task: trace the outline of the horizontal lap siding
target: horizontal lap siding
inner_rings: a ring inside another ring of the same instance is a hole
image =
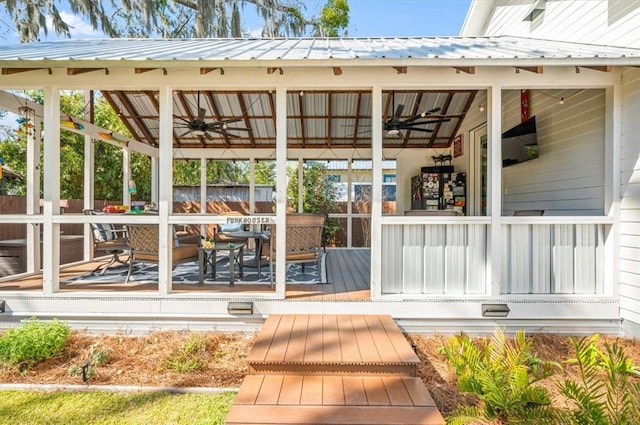
[[[383,238],[382,293],[387,294],[480,294],[486,291],[485,279],[486,269],[486,226],[473,224],[440,224],[418,225],[383,225]]]
[[[631,69],[623,73],[623,81],[622,120],[623,124],[621,146],[621,192],[620,213],[619,240],[618,252],[619,258],[619,268],[621,316],[628,331],[637,333],[640,328],[640,118],[640,69]]]
[[[605,112],[604,89],[589,90],[562,90],[558,91],[532,90],[530,94],[532,109],[535,113],[539,148],[539,157],[533,160],[503,168],[503,212],[509,216],[516,210],[543,209],[546,215],[603,215],[604,191],[604,120]],[[504,105],[514,105],[503,109],[503,131],[520,122],[520,109],[516,104],[519,100],[519,90],[507,90],[503,92]],[[559,97],[566,97],[564,104],[559,104]]]
[[[484,35],[511,34],[509,35],[529,36],[535,38],[573,41],[603,45],[630,46],[640,46],[640,35],[637,30],[637,24],[640,20],[640,9],[636,1],[627,0],[609,1],[578,0],[548,1],[544,3],[545,8],[538,18],[531,22],[525,19],[535,2],[531,1],[511,0],[502,0],[491,17]]]

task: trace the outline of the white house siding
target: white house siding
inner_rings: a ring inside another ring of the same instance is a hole
[[[630,47],[640,47],[640,1],[633,0],[549,0],[544,3],[544,9],[534,21],[525,20],[532,9],[537,0],[526,1],[518,0],[498,0],[493,14],[490,18],[483,35],[508,35],[527,36],[536,38]]]
[[[623,73],[622,120],[623,124],[621,142],[621,188],[619,239],[619,267],[621,316],[625,330],[629,333],[635,335],[640,335],[640,69],[631,69]]]
[[[512,215],[515,210],[543,209],[546,215],[604,215],[604,167],[605,113],[604,90],[594,89],[590,90],[530,90],[530,116],[536,116],[539,150],[539,157],[533,160],[503,168],[503,215]],[[503,91],[503,132],[520,122],[520,92],[516,90]],[[558,102],[564,97],[564,105]]]

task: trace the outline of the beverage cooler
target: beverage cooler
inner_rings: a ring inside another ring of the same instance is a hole
[[[452,166],[443,166],[439,167],[423,167],[419,175],[412,177],[411,185],[412,189],[412,200],[411,209],[436,210],[454,210],[460,215],[466,215],[466,173],[454,171]]]

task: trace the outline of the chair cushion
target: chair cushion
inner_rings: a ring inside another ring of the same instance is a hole
[[[117,236],[115,231],[115,227],[111,224],[92,223],[92,226],[95,240],[102,242],[108,241],[116,239]]]
[[[243,231],[245,226],[241,223],[223,223],[225,224],[220,224],[219,227],[220,232],[234,232]]]

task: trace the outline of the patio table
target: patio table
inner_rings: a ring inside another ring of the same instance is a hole
[[[235,265],[237,261],[240,271],[240,277],[243,277],[243,251],[245,244],[243,243],[217,243],[211,247],[198,247],[198,255],[199,259],[198,263],[199,269],[199,285],[204,284],[204,274],[206,273],[207,265],[210,264],[212,268],[212,278],[215,279],[216,275],[216,263],[217,251],[229,251],[229,285],[234,287],[235,277]]]

